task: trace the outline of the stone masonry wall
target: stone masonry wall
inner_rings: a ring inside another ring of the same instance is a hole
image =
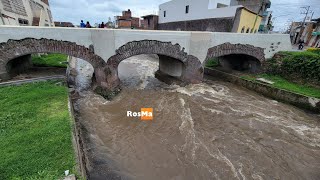
[[[210,19],[193,20],[189,21],[182,21],[176,22],[162,23],[158,25],[158,29],[161,30],[169,30],[188,31],[202,31],[221,32],[231,32],[233,27],[233,18],[214,18]]]
[[[241,54],[251,56],[255,58],[260,61],[261,64],[265,59],[264,49],[259,47],[256,47],[251,45],[245,44],[247,45],[241,44],[237,44],[225,43],[208,49],[208,51],[206,59],[204,62],[204,65],[210,59],[214,57],[218,57],[223,56],[234,54]]]

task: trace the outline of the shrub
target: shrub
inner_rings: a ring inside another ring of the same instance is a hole
[[[205,65],[207,67],[215,67],[219,66],[219,62],[218,58],[213,58],[209,59]]]
[[[273,58],[266,63],[267,67],[267,72],[274,74],[282,75],[284,77],[293,79],[298,78],[302,78],[300,79],[315,81],[319,82],[320,80],[320,55],[316,54],[317,53],[306,51],[308,52],[280,52],[276,54]]]
[[[310,52],[315,53],[319,55],[320,55],[320,48],[308,48],[307,51]]]

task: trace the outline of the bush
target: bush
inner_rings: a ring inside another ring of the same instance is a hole
[[[307,51],[310,52],[315,53],[319,55],[320,55],[320,48],[308,48]]]
[[[306,51],[308,52],[280,52],[276,54],[275,55],[272,59],[267,62],[267,72],[274,74],[277,74],[287,78],[287,79],[291,79],[300,78],[300,79],[314,81],[319,82],[320,80],[320,55],[316,54],[317,53]]]
[[[217,58],[213,58],[209,59],[205,65],[207,67],[215,67],[219,66],[219,62]]]

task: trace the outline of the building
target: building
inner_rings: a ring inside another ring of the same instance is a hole
[[[262,16],[262,20],[260,25],[259,28],[259,32],[263,33],[267,33],[273,29],[271,18],[272,18],[272,11],[267,11],[267,9],[271,7],[271,1],[269,0],[231,0],[230,5],[233,6],[237,6],[241,5],[245,7],[253,12]]]
[[[233,23],[233,28],[231,32],[242,33],[257,33],[259,29],[260,23],[261,25],[262,16],[258,15],[250,10],[244,7],[239,7],[236,12]]]
[[[316,47],[320,48],[320,18],[316,19],[312,19],[312,20],[314,23],[314,28],[312,33],[311,36],[310,40],[308,45],[311,47]]]
[[[54,22],[56,28],[57,27],[76,27],[70,22]]]
[[[263,16],[259,29],[259,32],[263,33],[267,33],[273,30],[272,19],[272,11],[265,11],[262,16]]]
[[[254,12],[260,15],[264,15],[266,13],[267,9],[271,7],[271,1],[269,0],[231,0],[230,3],[231,6],[237,6],[241,5]]]
[[[261,22],[262,17],[258,15],[252,11],[242,6],[230,6],[231,0],[203,0],[193,1],[177,0],[174,0],[164,3],[159,6],[159,20],[158,29],[163,30],[172,30],[195,31],[229,32],[242,32],[246,33],[249,28],[248,33],[253,33],[258,31],[259,26]]]
[[[27,26],[54,26],[54,23],[52,17],[48,0],[0,0],[0,25],[4,25]]]
[[[315,22],[305,22],[303,31],[301,37],[301,38],[306,44],[310,44],[309,43],[312,37],[312,34],[314,31],[316,24]],[[290,30],[290,36],[292,44],[296,44],[300,41],[299,40],[298,38],[302,27],[302,22],[292,22]]]
[[[117,28],[130,29],[128,28],[134,29],[138,29],[140,26],[140,18],[136,17],[132,17],[132,13],[129,8],[127,11],[123,11],[122,14],[122,16],[116,16],[115,19],[115,27]]]
[[[159,16],[157,15],[145,15],[147,16],[142,16],[143,20],[142,19],[140,24],[142,29],[155,30],[159,29],[158,28],[158,26]]]

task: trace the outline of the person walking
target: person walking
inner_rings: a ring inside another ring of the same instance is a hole
[[[105,28],[105,25],[103,21],[100,26],[100,28]]]
[[[86,28],[86,24],[82,21],[84,20],[81,20],[80,27],[82,28]]]
[[[89,22],[90,21],[87,21],[86,28],[91,28],[91,26]]]
[[[298,48],[299,50],[303,50],[304,46],[304,42],[305,41],[301,40],[299,42]]]

